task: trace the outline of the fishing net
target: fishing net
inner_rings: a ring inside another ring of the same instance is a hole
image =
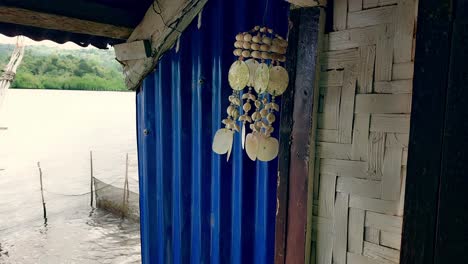
[[[130,191],[128,185],[128,181],[125,181],[123,188],[117,187],[110,184],[104,182],[94,177],[93,179],[94,183],[96,200],[96,205],[97,207],[133,220],[139,221],[139,197],[138,193]]]

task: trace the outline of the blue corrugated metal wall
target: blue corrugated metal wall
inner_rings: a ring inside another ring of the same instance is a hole
[[[240,147],[240,133],[236,133],[233,153],[229,162],[222,156],[212,153],[211,146],[214,134],[221,124],[228,102],[227,98],[232,92],[227,83],[227,72],[235,58],[232,54],[234,38],[238,32],[249,30],[254,26],[262,23],[267,0],[256,1],[242,0],[231,1],[209,0],[202,13],[202,26],[198,30],[196,19],[182,35],[178,54],[173,50],[166,54],[155,71],[145,79],[142,89],[137,95],[137,120],[140,173],[140,193],[142,258],[144,263],[273,263],[276,202],[276,183],[277,165],[276,161],[268,163],[250,161]],[[285,37],[287,29],[288,4],[282,0],[270,0],[266,10],[265,23]]]

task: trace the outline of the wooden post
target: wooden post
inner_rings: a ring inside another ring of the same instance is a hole
[[[468,91],[466,87],[468,72],[466,65],[468,54],[465,47],[468,42],[468,1],[445,1],[429,0],[419,2],[416,41],[412,105],[408,152],[403,229],[400,260],[401,264],[452,263],[468,263],[468,243],[466,239],[468,218],[466,192],[468,188],[468,179],[466,173],[468,169],[468,137],[467,133],[468,111],[466,104],[468,100]]]
[[[319,38],[324,22],[324,14],[322,9],[318,7],[311,8],[298,8],[290,11],[290,22],[291,26],[288,41],[289,42],[286,65],[289,73],[289,87],[283,95],[282,100],[280,127],[280,142],[279,167],[277,193],[277,206],[275,240],[275,264],[294,263],[309,263],[311,248],[311,229],[313,178],[315,154],[315,128],[318,99],[318,66]]]
[[[42,175],[42,171],[40,166],[40,162],[37,162],[38,170],[39,168],[40,184],[41,195],[43,207],[43,217],[45,221],[46,224],[47,222],[47,218],[46,205],[43,192],[43,186]]]
[[[91,198],[90,202],[90,206],[93,207],[94,195],[93,184],[94,180],[93,171],[93,162],[92,151],[90,151],[90,194]]]

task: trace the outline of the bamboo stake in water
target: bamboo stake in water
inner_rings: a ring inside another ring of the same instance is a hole
[[[126,167],[125,180],[127,189],[126,198],[127,206],[129,202],[129,190],[128,173],[129,163],[128,152],[126,155]]]
[[[91,198],[90,202],[90,206],[93,207],[94,194],[93,187],[93,182],[94,178],[93,173],[93,162],[92,151],[90,151],[90,194]]]
[[[124,191],[123,196],[122,213],[122,217],[123,217],[127,214],[128,206],[129,187],[128,184],[128,152],[126,155],[126,169],[125,174]]]
[[[46,204],[45,201],[43,192],[43,188],[42,171],[40,166],[40,162],[37,162],[38,170],[39,168],[40,183],[40,187],[42,200],[43,208],[43,215],[45,222],[46,224],[47,222]]]

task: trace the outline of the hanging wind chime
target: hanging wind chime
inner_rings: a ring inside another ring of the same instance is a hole
[[[236,37],[234,55],[239,58],[231,65],[228,75],[229,84],[233,91],[229,98],[230,104],[227,109],[227,117],[221,121],[226,126],[217,131],[214,138],[212,148],[216,154],[227,154],[227,161],[230,157],[233,141],[233,136],[236,131],[241,133],[242,146],[251,160],[270,161],[277,157],[279,149],[279,141],[271,135],[274,131],[273,124],[276,119],[275,114],[279,112],[279,106],[275,101],[275,97],[280,96],[286,90],[289,80],[288,74],[285,68],[280,65],[286,61],[287,41],[269,28],[256,26],[249,32],[239,33]],[[247,93],[242,91],[247,87]],[[250,130],[247,135],[247,126]]]

